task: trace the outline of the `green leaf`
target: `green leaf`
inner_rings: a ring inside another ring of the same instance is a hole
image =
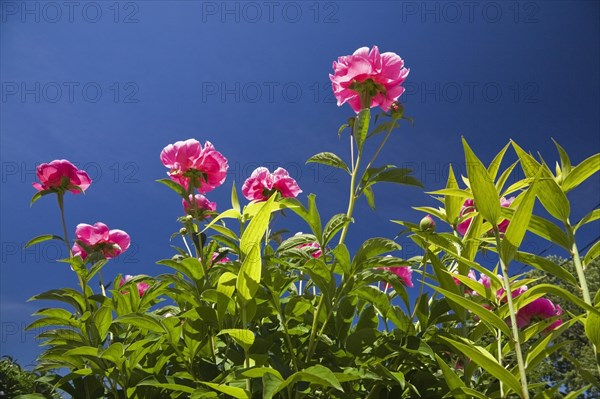
[[[355,268],[358,264],[359,265],[369,258],[375,256],[385,253],[397,250],[401,250],[401,246],[396,242],[386,238],[376,237],[367,240],[363,243],[357,252],[352,263]]]
[[[568,237],[565,232],[552,222],[542,217],[533,214],[529,223],[528,229],[533,233],[570,251],[572,245]],[[515,211],[511,208],[502,208],[503,215],[507,215],[510,220],[510,214]]]
[[[371,209],[374,210],[376,209],[375,204],[375,198],[374,193],[372,187],[365,187],[363,190],[363,194],[364,194],[368,204]]]
[[[165,179],[160,179],[155,181],[161,183],[168,187],[174,191],[183,198],[186,198],[187,194],[187,193],[184,187],[170,179],[164,178]]]
[[[588,251],[585,256],[583,260],[584,267],[585,267],[589,265],[596,259],[600,256],[600,241],[597,241]]]
[[[441,288],[427,284],[429,286],[443,295],[448,299],[454,302],[478,316],[483,321],[500,330],[507,336],[511,336],[511,331],[507,324],[499,317],[494,313],[480,305],[462,296],[450,292]],[[491,327],[489,331],[494,331]]]
[[[487,170],[488,174],[492,180],[493,182],[496,178],[497,174],[502,162],[504,155],[510,144],[511,143],[507,143],[496,156],[489,166]]]
[[[54,191],[49,189],[47,190],[42,190],[35,193],[32,197],[30,201],[30,206],[31,206],[38,200],[42,197],[49,194],[56,192]]]
[[[344,130],[350,127],[350,124],[346,123],[344,124],[342,124],[338,130],[338,138],[339,138]]]
[[[495,186],[498,192],[502,192],[502,190],[508,178],[512,172],[519,162],[520,161],[516,161],[508,167],[501,175],[498,179],[495,184]],[[513,192],[508,190],[501,195],[505,196]],[[513,185],[511,189],[511,190],[516,188],[519,186],[517,185]]]
[[[506,265],[510,263],[514,257],[526,233],[532,213],[536,196],[536,182],[534,181],[529,187],[525,193],[519,196],[520,201],[516,210],[513,214],[504,236],[501,242],[501,255]]]
[[[275,200],[276,196],[272,196],[265,202],[257,213],[252,219],[242,235],[240,242],[240,248],[243,258],[243,262],[238,277],[236,286],[239,297],[246,301],[250,301],[253,297],[257,289],[260,282],[262,265],[261,252],[261,242],[269,224],[272,211],[279,210],[279,205]]]
[[[370,121],[370,108],[363,108],[357,115],[354,123],[353,132],[354,137],[356,141],[359,153],[360,154],[362,153],[362,149],[368,133]]]
[[[234,209],[239,214],[241,209],[238,197],[237,192],[235,185],[235,180],[232,185],[231,197],[231,201],[232,209]]]
[[[180,261],[176,261],[171,259],[167,259],[156,262],[158,264],[170,267],[186,276],[194,281],[198,281],[202,279],[204,275],[204,270],[201,263],[198,259],[194,258],[185,258]]]
[[[565,150],[552,138],[552,140],[554,143],[559,153],[560,158],[561,162],[561,166],[562,172],[565,176],[569,174],[571,170],[571,162]]]
[[[435,357],[442,371],[443,376],[451,392],[452,391],[465,387],[466,387],[462,380],[458,376],[436,353]],[[452,396],[457,399],[467,399],[467,396],[463,394],[457,394]]]
[[[164,334],[165,330],[157,316],[155,318],[149,314],[137,313],[132,313],[130,314],[121,316],[115,319],[111,324],[116,324],[121,323],[135,326],[136,327],[147,330]]]
[[[185,385],[173,383],[165,383],[152,379],[147,379],[137,383],[136,386],[151,386],[177,392],[183,392],[191,394],[195,391],[194,388]]]
[[[438,337],[456,349],[458,353],[465,355],[486,371],[499,380],[505,385],[513,390],[517,393],[521,393],[521,387],[518,379],[501,365],[497,361],[488,351],[472,342],[465,339],[461,339],[462,342],[443,336]]]
[[[254,334],[250,330],[244,329],[225,329],[220,331],[217,335],[227,334],[246,351],[253,345],[255,338]]]
[[[462,209],[463,199],[459,197],[446,195],[444,198],[444,202],[446,214],[446,219],[448,223],[455,227],[459,218],[461,209]],[[449,169],[449,173],[447,182],[446,189],[458,189],[459,187],[452,167],[450,164]]]
[[[244,389],[225,385],[208,382],[200,381],[196,381],[199,383],[209,387],[216,391],[233,397],[237,399],[250,399],[250,395]]]
[[[593,210],[582,218],[577,224],[574,228],[573,231],[574,233],[582,226],[586,224],[594,221],[600,218],[600,208]]]
[[[281,202],[286,208],[290,209],[303,219],[310,227],[318,242],[322,242],[322,229],[320,216],[316,206],[316,198],[315,194],[310,194],[308,197],[308,211],[296,198],[284,198]]]
[[[62,241],[64,241],[62,237],[55,235],[47,234],[45,235],[41,235],[36,237],[32,239],[28,242],[27,243],[24,248],[27,248],[33,245],[46,241],[54,239]]]
[[[420,187],[424,187],[420,181],[414,177],[409,175],[413,170],[402,168],[393,168],[389,168],[377,174],[370,179],[366,185],[367,187],[380,182],[386,182],[406,185],[410,185]]]
[[[576,278],[564,268],[558,265],[550,259],[526,252],[518,252],[515,256],[515,260],[524,264],[526,264],[560,278],[560,279],[569,283],[578,288],[578,282]]]
[[[498,193],[496,189],[493,181],[490,177],[487,170],[471,149],[464,138],[462,139],[465,154],[467,171],[476,207],[479,212],[487,221],[491,223],[493,227],[497,227],[498,220],[501,214],[499,199]]]
[[[346,164],[340,157],[333,153],[329,152],[321,152],[309,158],[305,163],[317,163],[330,166],[344,170],[349,174],[352,174],[349,168]]]
[[[336,233],[342,229],[346,225],[351,222],[351,218],[349,218],[344,214],[336,214],[328,221],[324,228],[323,236],[324,238],[324,245],[326,245],[332,240]]]
[[[273,395],[285,389],[288,385],[292,385],[300,381],[321,386],[334,388],[342,392],[344,392],[338,380],[332,371],[327,367],[320,365],[316,365],[297,372],[293,374],[288,378],[277,386],[277,388],[267,395],[265,392],[264,399],[271,399]]]
[[[521,163],[521,165],[526,177],[531,178],[535,176],[540,172],[540,179],[538,186],[537,194],[540,201],[544,207],[551,215],[560,220],[566,222],[570,213],[570,207],[569,202],[563,190],[559,187],[550,171],[545,166],[540,164],[530,155],[526,153],[523,149],[513,142],[512,144],[516,151]]]
[[[574,167],[564,180],[562,184],[562,188],[566,193],[575,188],[592,175],[600,170],[600,153],[592,156],[583,161],[578,165]]]
[[[242,216],[239,210],[235,209],[229,209],[221,213],[208,223],[202,231],[203,232],[204,232],[210,228],[217,222],[223,219],[229,218],[236,219],[240,220]]]
[[[351,261],[350,254],[344,243],[338,245],[334,248],[333,253],[335,260],[336,264],[340,266],[344,274],[349,274],[351,270]]]

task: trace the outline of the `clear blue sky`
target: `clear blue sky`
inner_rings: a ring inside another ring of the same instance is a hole
[[[4,1],[0,1],[1,243],[0,293],[1,329],[0,354],[16,357],[24,366],[32,363],[38,350],[34,332],[23,331],[40,303],[25,303],[30,296],[49,289],[76,285],[76,278],[66,265],[54,262],[66,253],[56,242],[23,251],[22,246],[34,235],[61,232],[55,199],[48,196],[29,208],[35,165],[63,157],[87,169],[94,182],[85,196],[67,196],[66,214],[71,233],[77,223],[105,222],[110,228],[121,228],[132,236],[133,248],[104,269],[107,280],[119,273],[155,275],[165,271],[154,262],[172,255],[168,236],[179,227],[174,219],[181,215],[180,202],[174,193],[153,181],[166,176],[158,155],[164,145],[189,138],[210,141],[230,160],[230,174],[224,186],[209,194],[220,210],[228,209],[230,188],[234,180],[239,186],[257,165],[286,167],[304,189],[301,200],[314,191],[323,218],[345,211],[348,180],[342,173],[304,163],[307,158],[320,151],[333,151],[348,159],[347,140],[338,140],[337,127],[353,114],[349,106],[336,107],[328,78],[333,60],[363,46],[379,45],[380,50],[397,52],[411,70],[402,99],[416,126],[404,125],[390,140],[380,162],[412,167],[429,191],[444,185],[449,163],[465,173],[460,136],[464,135],[485,163],[511,138],[552,164],[558,158],[550,138],[558,140],[577,163],[600,150],[599,29],[599,3],[594,1],[468,2],[379,1],[213,2],[208,1],[54,2]],[[421,215],[410,207],[436,203],[424,193],[412,187],[376,186],[378,209],[374,214],[362,200],[347,242],[353,249],[369,236],[393,237],[399,230],[389,219],[419,220]],[[576,220],[600,202],[598,174],[574,194],[573,215]],[[581,231],[581,246],[598,236],[598,225]],[[538,253],[548,245],[529,238],[525,249]],[[418,254],[414,246],[406,245],[402,255],[408,257]],[[307,230],[290,216],[291,229]],[[553,246],[545,254],[562,253]]]

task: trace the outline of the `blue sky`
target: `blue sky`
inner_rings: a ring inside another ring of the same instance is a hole
[[[165,271],[154,262],[172,255],[168,236],[180,227],[175,221],[181,214],[180,202],[174,193],[154,181],[166,175],[158,156],[164,145],[189,138],[212,142],[229,160],[230,172],[225,185],[209,194],[220,210],[228,209],[231,184],[240,185],[258,165],[287,168],[306,194],[315,192],[323,218],[345,211],[348,180],[342,173],[304,163],[313,153],[332,150],[348,160],[348,141],[337,137],[337,128],[353,113],[349,106],[338,108],[332,98],[328,77],[333,60],[363,46],[379,45],[380,50],[397,52],[411,70],[402,100],[416,125],[405,125],[392,136],[379,161],[412,168],[430,191],[444,186],[449,164],[465,174],[460,138],[463,134],[485,163],[510,139],[553,164],[557,157],[551,137],[555,138],[577,163],[600,150],[599,30],[599,3],[592,1],[471,2],[373,1],[219,2],[203,1],[84,1],[76,3],[2,0],[0,4],[0,43],[1,245],[0,291],[1,327],[0,354],[16,357],[24,366],[32,363],[38,350],[34,332],[24,332],[33,312],[43,304],[25,302],[30,296],[49,289],[76,285],[76,278],[67,266],[54,261],[66,254],[56,242],[23,251],[23,245],[33,236],[62,231],[55,199],[47,196],[29,208],[35,165],[63,157],[86,169],[95,181],[85,196],[67,196],[66,214],[71,233],[77,223],[105,222],[110,228],[121,228],[132,236],[133,248],[105,268],[107,280],[121,273],[155,275]],[[394,237],[399,230],[389,219],[419,220],[421,215],[410,207],[436,203],[416,187],[377,186],[377,212],[360,201],[347,242],[352,249],[371,236]],[[574,193],[572,211],[575,221],[600,203],[598,174]],[[599,235],[598,224],[582,230],[579,240],[582,247]],[[547,244],[528,237],[525,249],[538,254]],[[416,249],[407,242],[401,257],[417,255]],[[307,230],[291,215],[289,229]],[[563,254],[554,246],[544,253]]]

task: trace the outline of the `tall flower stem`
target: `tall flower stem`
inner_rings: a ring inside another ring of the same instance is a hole
[[[73,256],[68,235],[65,216],[64,207],[64,193],[60,192],[57,195],[58,204],[60,212],[61,218],[61,222],[63,230],[64,240],[69,258],[72,258]],[[81,275],[79,270],[75,270],[77,276],[84,296],[87,309],[89,309],[89,304],[87,295],[86,291],[86,283]]]
[[[62,192],[57,194],[58,205],[60,210],[62,227],[63,229],[64,241],[67,248],[67,254],[69,254],[69,257],[72,257],[70,242],[68,235],[65,218],[64,205],[64,195]]]
[[[510,285],[508,267],[501,255],[500,258],[500,263],[503,277],[504,285],[510,316],[514,345],[520,377],[521,389],[521,397],[525,399],[529,399],[529,395],[525,365],[521,348],[518,326],[517,327],[516,313],[513,301],[512,291]],[[502,244],[499,231],[497,227],[494,227],[494,231],[498,253],[502,253],[501,248]]]

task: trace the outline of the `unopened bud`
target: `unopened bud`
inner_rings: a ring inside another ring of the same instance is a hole
[[[179,230],[179,234],[182,235],[188,234],[187,233],[187,229],[184,227],[183,227]]]
[[[436,227],[436,224],[434,220],[430,215],[427,215],[421,219],[419,226],[421,231],[434,232]]]

